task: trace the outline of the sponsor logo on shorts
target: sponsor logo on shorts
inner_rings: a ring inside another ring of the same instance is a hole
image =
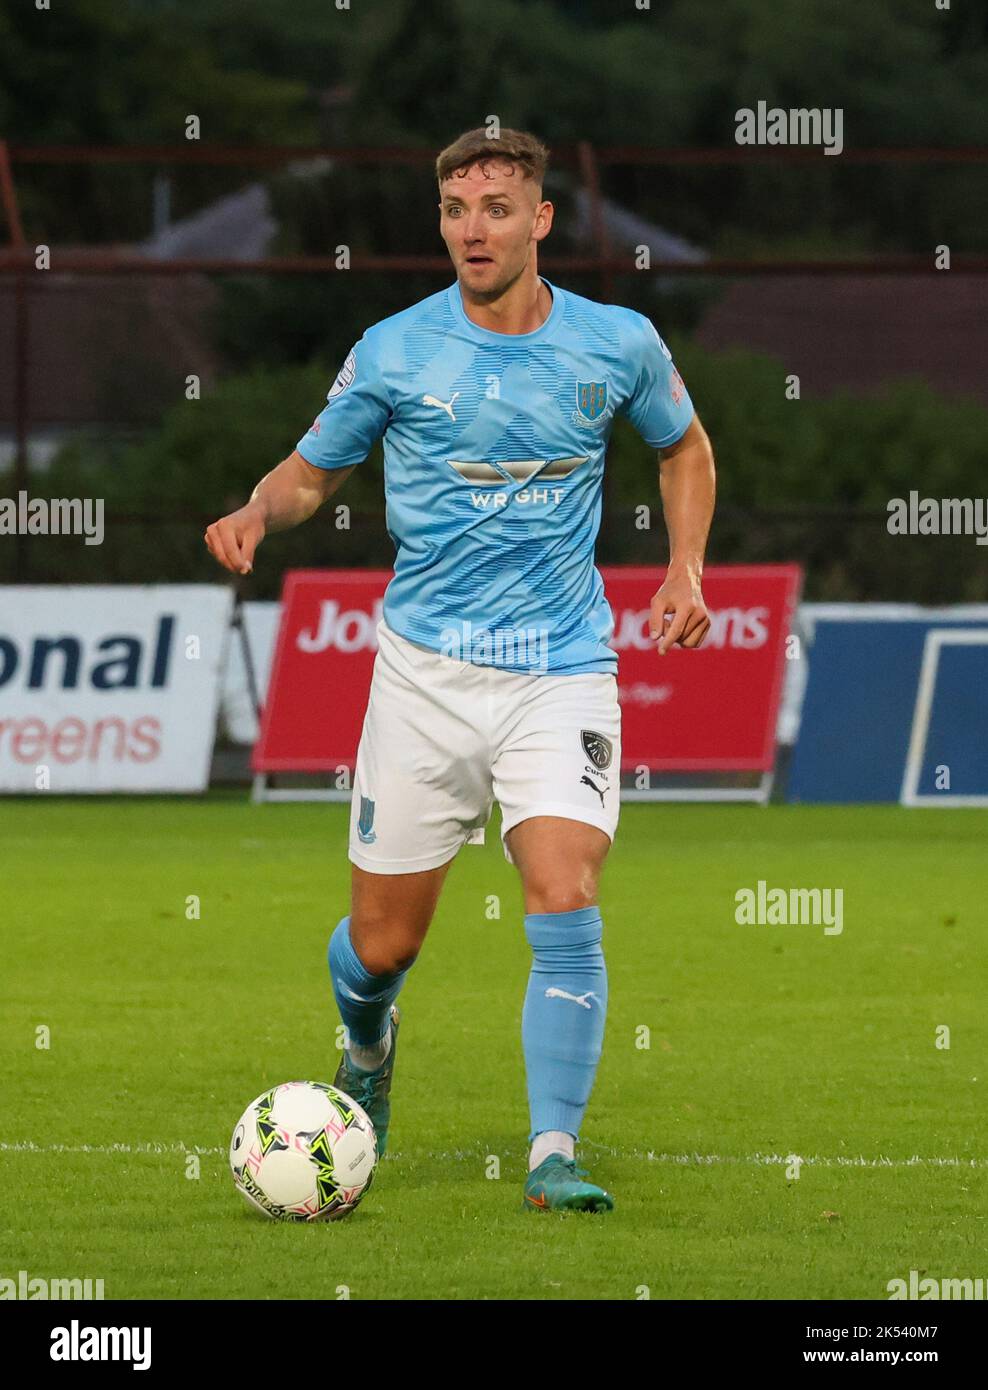
[[[581,730],[582,745],[586,755],[598,770],[604,770],[610,766],[613,756],[613,744],[607,737],[597,732],[588,730]]]
[[[375,810],[375,801],[364,796],[361,796],[357,830],[359,839],[362,843],[369,844],[376,842],[376,833],[372,830]]]
[[[588,775],[584,774],[581,778],[581,785],[584,784],[591,788],[600,796],[602,809],[604,805],[604,796],[607,789],[599,787]]]

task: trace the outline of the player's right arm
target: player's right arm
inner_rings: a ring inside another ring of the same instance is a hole
[[[211,524],[206,530],[205,541],[213,557],[231,573],[244,575],[251,572],[256,547],[267,533],[293,528],[306,520],[340,487],[356,466],[329,469],[313,466],[296,450],[260,481],[245,506]]]
[[[383,434],[392,416],[392,401],[377,359],[378,327],[365,334],[348,355],[327,396],[327,404],[298,443],[294,452],[259,482],[246,506],[212,524],[206,531],[205,541],[217,561],[234,574],[250,574],[256,547],[268,532],[291,528],[306,520],[331,496],[368,453],[376,439]]]

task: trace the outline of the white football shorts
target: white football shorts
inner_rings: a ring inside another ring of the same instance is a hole
[[[502,842],[507,859],[511,858],[503,838],[512,827],[533,816],[556,816],[595,825],[613,839],[619,815],[620,761],[620,716],[616,676],[605,672],[559,675],[509,671],[501,667],[458,660],[418,645],[393,632],[382,619],[377,628],[379,645],[357,759],[351,811],[349,857],[358,867],[378,874],[421,872],[447,863],[465,843],[482,844],[495,798],[502,811]]]

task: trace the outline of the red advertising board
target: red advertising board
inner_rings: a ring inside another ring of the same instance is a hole
[[[386,570],[319,570],[287,571],[283,585],[281,619],[252,767],[259,772],[335,770],[339,765],[354,765],[368,695],[377,645],[376,628],[381,616],[383,595],[392,573]]]
[[[619,655],[618,683],[622,712],[623,767],[673,771],[767,771],[773,764],[777,716],[785,661],[785,645],[799,591],[800,571],[796,566],[727,566],[709,568],[704,575],[704,594],[712,619],[711,631],[700,650],[673,649],[660,658],[648,636],[650,600],[664,573],[657,567],[606,567],[601,570],[615,622],[612,644]],[[330,771],[355,761],[377,645],[376,632],[390,571],[309,570],[289,572],[285,577],[280,628],[253,766],[257,772]]]
[[[625,769],[644,766],[657,771],[768,771],[774,764],[776,726],[786,658],[785,649],[802,575],[797,566],[715,566],[704,570],[703,589],[712,627],[700,649],[671,648],[660,658],[649,636],[650,600],[661,579],[651,567],[615,567],[601,569],[616,624],[612,644],[619,655],[618,682],[622,716],[622,764]]]

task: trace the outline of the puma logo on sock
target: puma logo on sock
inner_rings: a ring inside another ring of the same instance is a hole
[[[574,995],[556,987],[551,987],[545,990],[545,998],[551,998],[556,997],[570,1000],[579,1004],[586,1009],[592,1009],[592,1004],[586,1001],[592,999],[597,999],[599,1004],[598,996],[590,990],[579,996]]]

